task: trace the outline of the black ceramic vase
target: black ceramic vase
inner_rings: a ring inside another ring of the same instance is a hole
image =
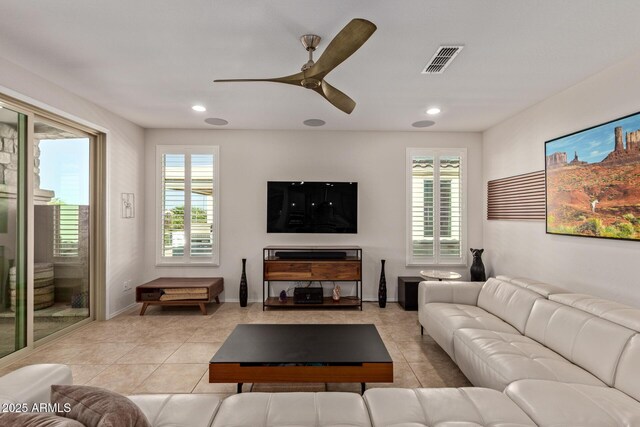
[[[240,307],[247,307],[248,291],[248,287],[246,275],[246,259],[242,259],[242,271],[239,289],[239,293]]]
[[[484,249],[475,249],[471,248],[470,250],[473,255],[473,260],[472,264],[470,268],[470,273],[471,281],[478,281],[482,282],[486,281],[485,268],[481,258]]]
[[[386,307],[387,295],[386,281],[385,270],[385,261],[384,259],[380,261],[382,266],[381,269],[381,273],[379,283],[378,295],[379,307],[382,308]]]

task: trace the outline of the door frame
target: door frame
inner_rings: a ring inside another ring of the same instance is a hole
[[[25,175],[26,221],[26,233],[24,245],[26,252],[27,313],[26,326],[26,346],[0,359],[0,367],[23,357],[38,347],[45,345],[75,330],[86,326],[94,320],[106,320],[106,246],[107,172],[106,164],[107,130],[79,119],[69,118],[67,114],[53,113],[56,108],[34,105],[29,98],[25,102],[16,97],[4,94],[14,92],[0,86],[0,104],[27,117],[27,139],[23,171]],[[34,176],[33,172],[34,164],[34,124],[36,119],[50,122],[54,125],[83,133],[90,138],[90,224],[89,261],[90,301],[89,317],[39,340],[34,341],[33,279],[34,269]]]

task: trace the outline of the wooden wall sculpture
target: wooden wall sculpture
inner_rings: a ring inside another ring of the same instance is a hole
[[[545,220],[545,170],[494,180],[488,182],[487,215],[487,220]]]

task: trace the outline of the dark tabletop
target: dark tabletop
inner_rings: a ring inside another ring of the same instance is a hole
[[[138,286],[138,288],[150,289],[165,288],[180,288],[203,287],[211,287],[223,283],[223,278],[219,277],[193,278],[195,277],[188,278],[174,277],[164,277],[162,278],[158,278],[144,284]]]
[[[240,324],[234,330],[213,357],[210,363],[391,363],[391,358],[373,324]]]

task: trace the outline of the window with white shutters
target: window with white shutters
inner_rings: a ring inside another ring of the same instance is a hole
[[[449,150],[443,149],[407,149],[407,265],[427,265],[448,264],[453,265],[466,263],[465,242],[466,231],[465,226],[465,162],[466,150],[462,149]]]
[[[158,209],[158,248],[157,263],[162,265],[173,264],[188,264],[217,265],[219,260],[218,205],[219,201],[218,189],[219,156],[217,147],[197,146],[157,146]]]

